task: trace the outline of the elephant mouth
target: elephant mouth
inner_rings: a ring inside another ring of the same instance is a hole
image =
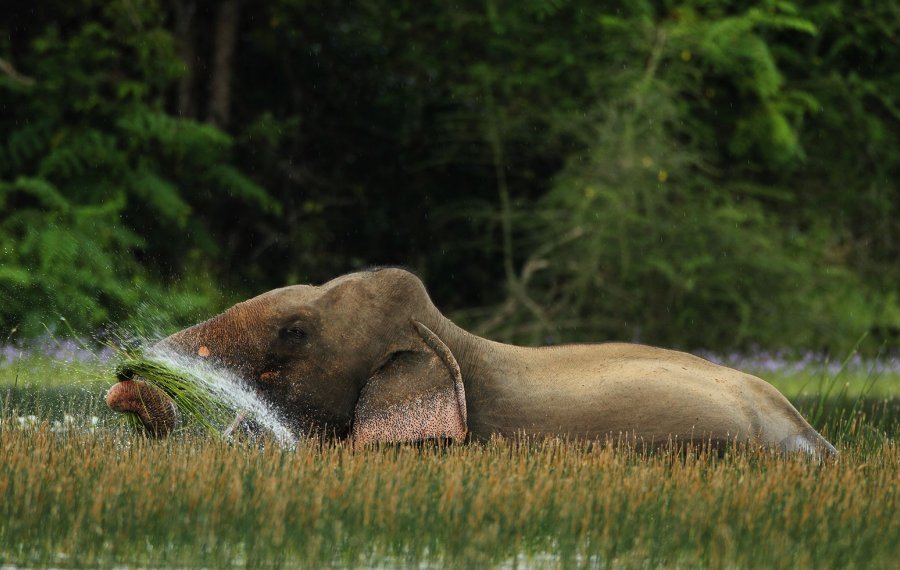
[[[180,415],[174,401],[161,390],[140,379],[122,379],[110,388],[106,396],[106,402],[109,408],[117,412],[134,414],[138,417],[148,433],[156,437],[164,437],[172,433],[178,425],[180,420]]]

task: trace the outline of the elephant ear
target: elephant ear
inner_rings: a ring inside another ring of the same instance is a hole
[[[352,431],[354,443],[385,442],[406,442],[440,438],[464,438],[467,430],[467,417],[464,388],[459,366],[449,349],[431,330],[417,321],[412,322],[418,334],[412,347],[393,353],[390,359],[369,378],[362,391],[356,407]]]

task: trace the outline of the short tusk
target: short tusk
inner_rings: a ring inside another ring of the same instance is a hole
[[[235,418],[232,422],[223,432],[223,437],[230,437],[233,432],[242,424],[247,417],[247,410],[242,410],[237,413]]]

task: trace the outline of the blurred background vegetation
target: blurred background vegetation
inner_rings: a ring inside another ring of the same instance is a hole
[[[900,317],[900,4],[877,0],[771,1],[700,0],[600,2],[553,0],[455,2],[380,0],[323,3],[300,0],[6,0],[0,19],[0,329],[21,339],[58,326],[60,315],[81,335],[151,313],[167,324],[188,324],[242,298],[284,284],[324,281],[340,273],[376,264],[404,264],[423,276],[437,304],[462,324],[494,338],[529,343],[614,339],[718,350],[764,347],[843,351],[865,335],[869,351],[898,345]]]

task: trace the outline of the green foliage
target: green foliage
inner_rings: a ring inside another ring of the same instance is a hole
[[[524,122],[523,109],[560,126],[576,145],[539,199],[505,212],[524,250],[518,275],[507,276],[510,298],[485,329],[505,338],[538,343],[548,340],[633,339],[679,347],[768,345],[842,350],[881,321],[897,325],[884,311],[896,311],[896,302],[885,296],[884,281],[868,283],[847,260],[835,259],[835,220],[811,204],[798,204],[806,186],[822,177],[807,167],[821,149],[804,141],[804,125],[820,114],[825,97],[814,83],[788,81],[779,61],[806,50],[828,28],[793,4],[763,4],[734,12],[729,2],[701,2],[663,9],[636,3],[596,17],[598,57],[582,67],[595,95],[581,101],[578,115],[559,120],[560,107],[528,109],[508,95],[524,83],[504,65],[479,67],[478,73],[492,82],[494,96],[485,107],[485,139],[491,139],[490,124],[504,123],[516,108],[516,122]],[[527,144],[530,134],[501,126],[498,146],[504,150]],[[514,60],[530,59],[539,35],[508,56]],[[514,161],[501,151],[494,154],[495,165],[505,172]],[[509,192],[521,194],[523,183],[511,183]],[[844,202],[848,212],[860,207]]]
[[[137,301],[137,291],[117,277],[111,256],[126,253],[141,242],[137,236],[122,228],[115,228],[116,217],[124,202],[123,198],[101,204],[82,205],[70,203],[46,180],[21,177],[12,183],[0,183],[0,193],[8,204],[18,199],[20,194],[36,200],[32,207],[17,207],[4,216],[0,231],[0,238],[6,246],[2,250],[2,271],[0,275],[0,287],[6,299],[14,299],[16,303],[5,303],[3,309],[4,327],[7,332],[19,324],[26,333],[40,331],[42,322],[56,322],[55,315],[64,315],[75,322],[102,323],[110,317],[105,308],[111,305],[127,306]]]
[[[0,105],[16,112],[3,115],[0,125],[6,143],[0,146],[0,268],[0,329],[8,331],[16,327],[24,334],[35,334],[62,316],[87,332],[112,320],[122,320],[147,298],[166,298],[157,309],[179,321],[194,319],[197,311],[220,301],[214,286],[202,285],[199,266],[187,285],[172,282],[181,272],[167,269],[185,265],[195,251],[216,254],[215,239],[202,211],[218,201],[250,204],[262,210],[277,211],[277,203],[229,162],[232,143],[230,136],[208,125],[164,113],[165,93],[182,71],[171,34],[164,28],[164,14],[155,2],[83,2],[83,10],[96,10],[96,18],[64,27],[51,24],[31,40],[31,49],[22,63],[30,68],[36,82],[26,90],[6,79],[0,86]]]
[[[422,273],[438,305],[489,335],[525,342],[616,339],[718,349],[759,345],[845,350],[866,330],[874,331],[863,350],[895,349],[900,329],[900,197],[895,182],[900,176],[899,8],[891,2],[687,0],[597,3],[553,0],[444,3],[376,0],[330,3],[314,10],[303,0],[241,3],[232,81],[232,118],[227,131],[205,123],[216,44],[217,2],[40,1],[46,12],[13,9],[0,18],[0,55],[34,83],[0,72],[0,237],[0,294],[11,299],[0,311],[1,326],[40,322],[59,310],[86,330],[134,311],[137,303],[158,298],[177,320],[231,298],[294,282],[320,281],[371,264],[407,264]],[[191,4],[198,7],[188,31],[193,53],[186,61],[177,10]],[[67,276],[75,262],[92,264],[82,276]]]

